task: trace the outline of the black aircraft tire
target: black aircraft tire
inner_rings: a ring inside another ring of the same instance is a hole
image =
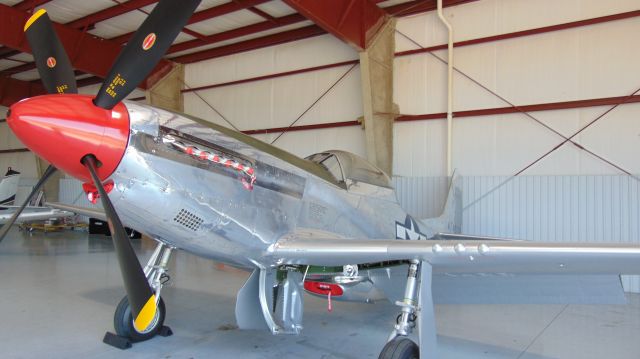
[[[147,340],[155,336],[160,330],[162,328],[165,317],[165,306],[162,298],[161,297],[158,306],[158,313],[151,327],[143,333],[138,332],[134,327],[133,322],[133,318],[127,297],[125,296],[120,302],[117,307],[114,316],[114,328],[117,334],[120,336],[128,338],[134,342],[138,342]]]
[[[403,337],[397,337],[386,344],[383,348],[380,354],[378,359],[419,359],[419,348],[414,342],[407,338]]]

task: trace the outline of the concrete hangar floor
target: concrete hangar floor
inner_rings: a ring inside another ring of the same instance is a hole
[[[124,293],[110,237],[89,235],[83,232],[41,233],[27,234],[14,228],[0,246],[0,357],[7,358],[306,358],[376,358],[388,335],[398,308],[389,303],[363,304],[333,303],[334,311],[328,314],[325,300],[309,296],[305,298],[305,329],[300,336],[272,336],[269,332],[236,330],[234,317],[235,295],[249,274],[232,269],[224,269],[215,263],[181,252],[174,254],[170,268],[171,284],[162,290],[167,309],[166,324],[173,329],[174,335],[166,338],[158,337],[122,352],[101,342],[105,331],[112,330],[113,312]],[[640,295],[628,294],[629,304],[624,306],[548,305],[456,305],[436,306],[441,358],[511,358],[534,359],[561,358],[627,359],[640,358]],[[134,245],[143,263],[155,247],[145,240],[134,240]]]

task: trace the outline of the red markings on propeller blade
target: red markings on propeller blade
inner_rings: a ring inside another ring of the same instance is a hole
[[[49,68],[54,68],[56,66],[57,62],[55,58],[53,57],[48,57],[46,63]]]
[[[153,47],[156,41],[156,34],[154,33],[149,33],[145,38],[143,41],[142,45],[142,49],[146,51]]]

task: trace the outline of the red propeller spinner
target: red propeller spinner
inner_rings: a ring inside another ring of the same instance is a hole
[[[92,96],[70,94],[44,95],[23,100],[11,106],[6,121],[16,136],[32,151],[49,162],[57,168],[83,181],[90,181],[91,179],[85,166],[80,162],[86,154],[93,154],[102,163],[98,170],[98,176],[103,180],[110,176],[121,161],[127,146],[129,135],[129,116],[126,107],[120,102],[113,109],[107,110],[94,105]]]

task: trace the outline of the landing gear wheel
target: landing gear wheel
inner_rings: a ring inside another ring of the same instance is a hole
[[[409,339],[405,337],[397,337],[386,344],[383,348],[380,354],[378,359],[419,359],[419,348],[414,342]]]
[[[138,342],[147,340],[155,336],[162,329],[165,317],[165,306],[161,297],[156,314],[149,328],[143,332],[138,332],[133,325],[133,318],[127,297],[125,296],[120,302],[117,307],[114,316],[114,328],[119,336],[128,338],[133,342]]]

